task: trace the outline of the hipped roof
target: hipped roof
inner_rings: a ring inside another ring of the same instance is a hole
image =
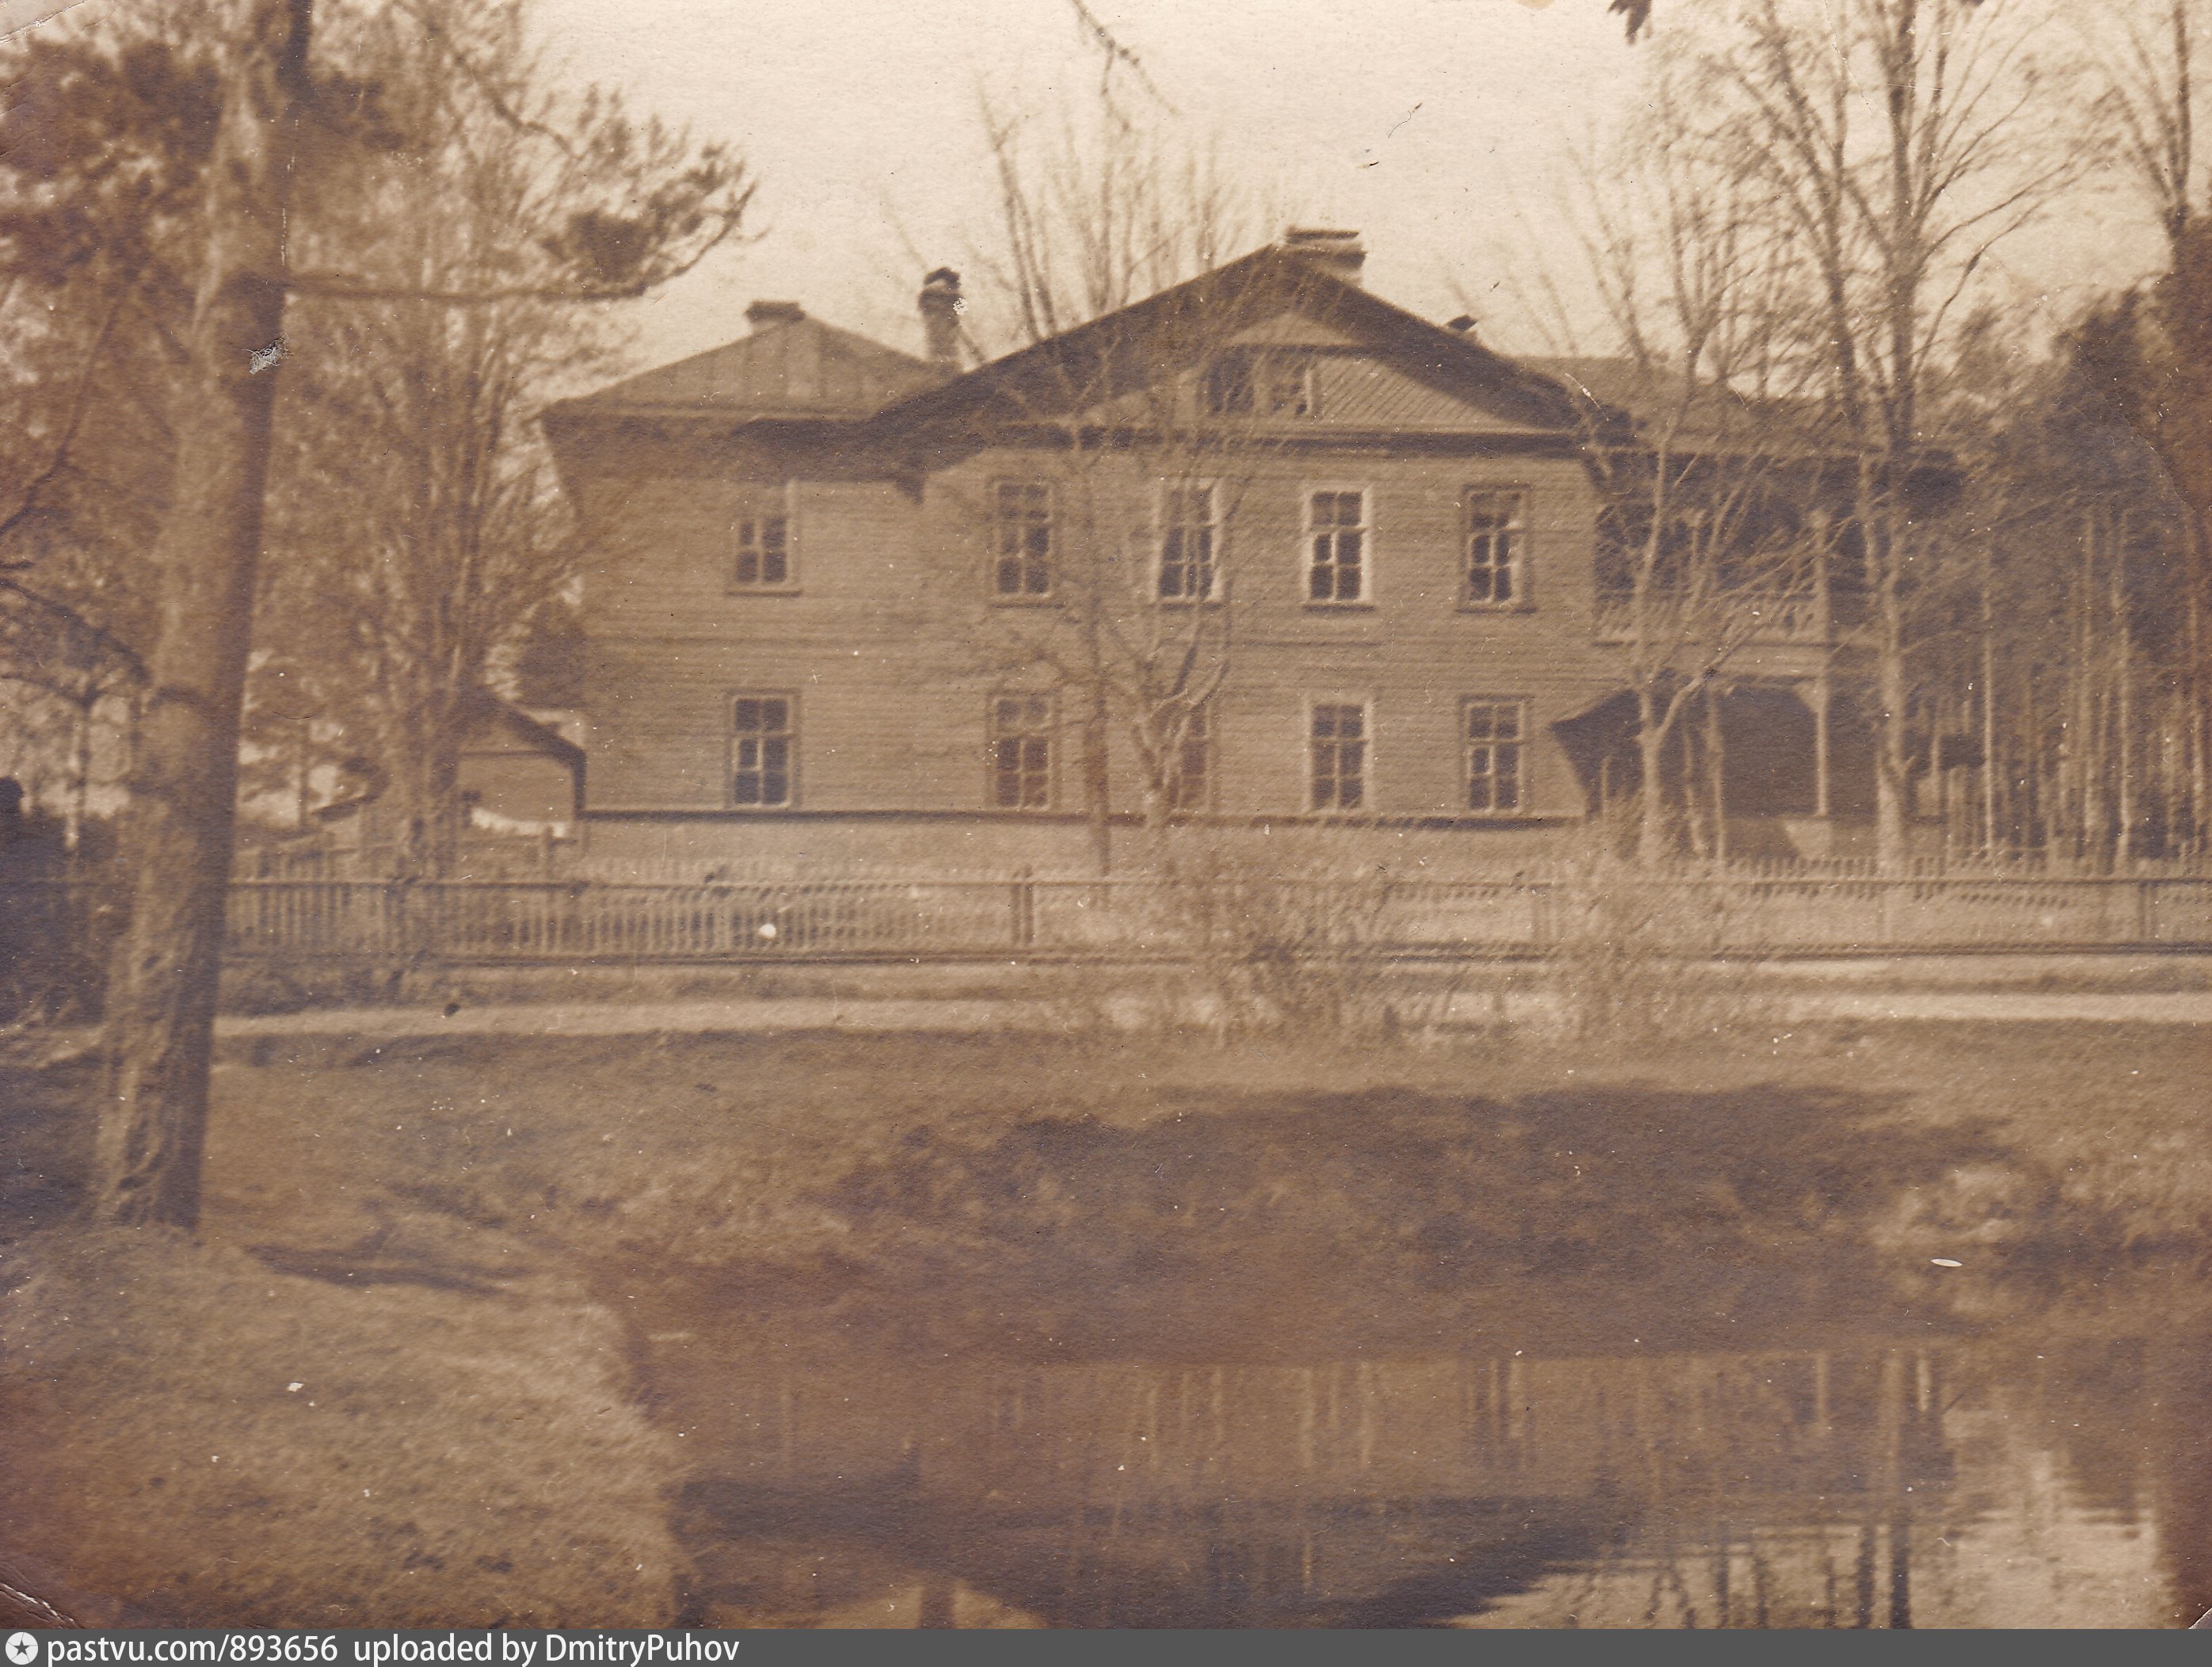
[[[944,371],[923,361],[810,317],[771,324],[741,339],[635,376],[561,405],[564,411],[583,414],[720,415],[740,418],[861,417],[944,379]]]
[[[556,407],[563,417],[645,416],[722,417],[743,423],[827,419],[854,423],[855,439],[902,444],[996,422],[1020,422],[1124,392],[1168,361],[1212,357],[1239,327],[1293,309],[1376,344],[1408,372],[1528,429],[1563,433],[1583,429],[1589,413],[1559,383],[1346,282],[1316,262],[1273,245],[1103,317],[959,374],[810,318],[774,325],[724,346],[638,375]]]

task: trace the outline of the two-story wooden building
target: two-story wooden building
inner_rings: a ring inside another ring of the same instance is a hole
[[[1368,294],[1356,236],[1300,234],[1057,338],[971,369],[961,368],[957,277],[933,273],[921,296],[930,357],[912,357],[813,319],[792,302],[756,302],[744,339],[555,407],[546,419],[584,542],[586,826],[594,855],[746,869],[1082,872],[1147,819],[1212,823],[1257,841],[1292,824],[1324,824],[1376,860],[1442,872],[1535,860],[1594,812],[1619,741],[1620,635],[1599,587],[1600,493],[1589,462],[1592,402],[1564,382]],[[1796,628],[1745,652],[1737,805],[1809,849],[1831,811],[1831,647]]]

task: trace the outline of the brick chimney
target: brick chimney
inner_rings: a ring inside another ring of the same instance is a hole
[[[959,368],[960,314],[963,309],[958,272],[948,268],[939,268],[927,275],[919,295],[919,307],[924,325],[927,359],[933,363],[948,371]]]
[[[770,328],[804,321],[805,315],[801,303],[789,301],[757,300],[748,305],[745,316],[753,332],[757,333]]]
[[[1307,260],[1340,280],[1355,286],[1362,284],[1362,271],[1366,256],[1361,234],[1355,230],[1293,227],[1285,229],[1280,246],[1288,252]]]

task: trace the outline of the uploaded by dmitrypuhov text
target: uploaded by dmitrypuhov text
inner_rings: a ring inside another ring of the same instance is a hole
[[[242,1667],[312,1667],[343,1663],[350,1667],[410,1667],[414,1664],[482,1664],[483,1667],[544,1667],[569,1663],[611,1667],[649,1667],[657,1663],[713,1663],[735,1660],[741,1641],[734,1637],[690,1631],[617,1633],[493,1632],[140,1632],[137,1634],[53,1632],[17,1634],[9,1640],[9,1667],[65,1667],[73,1664],[240,1664]]]

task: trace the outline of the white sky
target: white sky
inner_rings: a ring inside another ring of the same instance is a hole
[[[639,363],[659,363],[740,336],[750,299],[797,299],[817,316],[909,349],[920,346],[913,298],[923,271],[958,265],[990,230],[990,177],[975,113],[979,83],[1035,109],[1091,86],[1099,69],[1066,0],[537,0],[549,47],[573,76],[623,88],[636,107],[736,144],[761,179],[750,245],[728,250],[640,307]],[[1390,300],[1439,319],[1470,305],[1497,345],[1536,351],[1522,309],[1495,287],[1533,284],[1546,265],[1565,271],[1575,260],[1562,214],[1571,149],[1632,109],[1650,49],[1629,49],[1601,0],[1090,0],[1091,9],[1133,51],[1192,131],[1217,137],[1241,173],[1274,192],[1290,222],[1353,227],[1367,236],[1369,286]],[[2085,204],[2007,249],[2003,278],[2049,322],[2061,322],[2092,289],[2135,281],[2156,256],[2156,238],[2130,204]],[[0,33],[9,32],[93,0],[0,0]],[[2142,0],[2014,0],[2073,21]],[[1660,0],[1658,27],[1676,27],[1714,0]],[[2082,46],[2069,28],[2057,55],[2080,58]]]
[[[1064,0],[539,0],[550,43],[577,74],[626,88],[639,106],[738,143],[761,177],[754,245],[726,252],[642,307],[641,362],[659,362],[742,335],[744,307],[753,297],[797,299],[816,315],[905,347],[919,345],[912,297],[928,265],[955,265],[988,228],[990,186],[975,110],[980,80],[1036,106],[1094,83],[1098,67]],[[1512,328],[1513,307],[1480,304],[1493,284],[1531,278],[1540,256],[1571,261],[1558,209],[1571,146],[1632,106],[1649,48],[1628,49],[1601,0],[1092,0],[1092,9],[1143,61],[1168,100],[1194,125],[1217,132],[1243,169],[1278,189],[1294,222],[1352,226],[1367,235],[1370,289],[1428,317],[1449,318],[1464,292],[1502,346],[1540,347]],[[2132,280],[2152,256],[2154,241],[2107,212],[2094,236],[2081,217],[2021,244],[2012,258],[2023,290],[2063,311],[2082,284]],[[1665,16],[1711,0],[1662,0]]]

